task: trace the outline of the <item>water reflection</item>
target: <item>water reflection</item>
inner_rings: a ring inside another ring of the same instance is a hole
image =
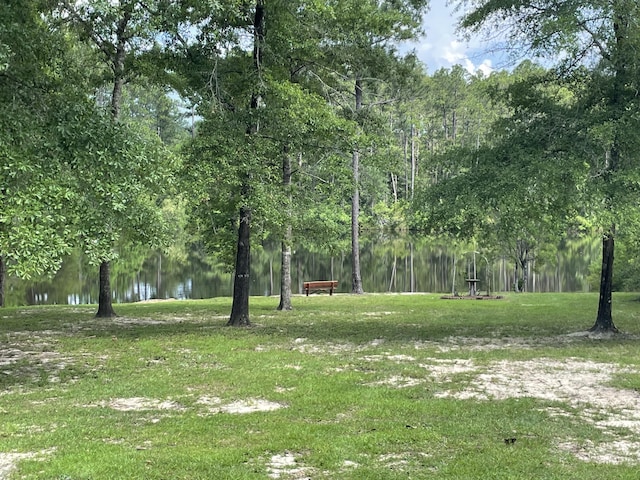
[[[473,247],[442,240],[395,238],[380,238],[362,243],[361,260],[363,284],[366,292],[428,292],[449,293],[455,290],[465,294],[465,279],[473,275]],[[114,302],[123,303],[160,298],[193,299],[230,296],[232,292],[232,276],[223,266],[204,255],[201,250],[194,247],[184,259],[175,259],[157,252],[128,252],[112,264],[112,285]],[[65,261],[62,268],[54,278],[27,282],[9,277],[7,288],[7,305],[44,304],[77,304],[98,303],[98,269],[88,264],[79,251]],[[529,275],[528,292],[588,291],[589,265],[600,260],[600,244],[599,240],[580,239],[565,242],[554,258],[542,265],[533,265]],[[338,292],[349,292],[351,285],[351,264],[349,252],[334,255],[298,248],[292,256],[292,288],[295,294],[303,292],[302,283],[306,280],[334,279],[339,281]],[[280,286],[280,259],[279,244],[252,248],[252,295],[278,295]],[[479,279],[480,293],[510,291],[513,284],[513,263],[508,259],[478,252],[475,257],[475,278]]]

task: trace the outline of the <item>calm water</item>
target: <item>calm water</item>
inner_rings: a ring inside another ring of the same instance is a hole
[[[450,293],[454,287],[460,293],[466,293],[465,279],[473,272],[474,248],[467,246],[452,246],[451,242],[420,239],[379,239],[363,242],[361,248],[361,262],[363,285],[366,292],[423,292]],[[112,285],[114,300],[119,303],[161,298],[196,299],[232,295],[232,275],[221,266],[194,248],[182,261],[156,252],[147,252],[124,256],[112,263]],[[65,261],[62,268],[54,278],[27,282],[13,278],[8,278],[7,305],[46,304],[75,304],[98,303],[98,268],[88,265],[82,254],[75,254]],[[541,265],[537,265],[529,272],[528,292],[588,291],[589,266],[593,262],[600,263],[601,247],[599,240],[582,240],[567,241],[554,258]],[[292,256],[292,286],[294,293],[302,293],[302,281],[334,279],[339,281],[338,292],[349,292],[351,285],[351,260],[349,252],[333,255],[297,249]],[[279,245],[252,248],[252,295],[278,295],[280,286],[280,256]],[[511,290],[513,283],[513,263],[504,257],[491,258],[479,252],[474,255],[480,293]]]

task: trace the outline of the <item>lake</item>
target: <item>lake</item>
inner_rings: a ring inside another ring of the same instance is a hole
[[[420,292],[451,293],[453,288],[461,294],[467,293],[465,279],[472,277],[474,260],[480,293],[510,291],[513,284],[513,260],[500,256],[490,256],[469,246],[441,239],[381,238],[364,240],[361,245],[361,273],[365,292]],[[123,303],[154,299],[198,299],[232,295],[232,275],[225,267],[194,247],[179,259],[156,251],[121,252],[121,257],[112,263],[112,286],[114,302]],[[81,253],[77,252],[65,260],[61,269],[54,277],[27,281],[9,277],[7,283],[6,306],[46,304],[95,304],[98,298],[98,268],[88,264]],[[601,244],[599,239],[577,239],[563,242],[554,257],[531,266],[527,291],[534,292],[564,292],[589,291],[589,269],[592,262],[601,262]],[[351,292],[351,256],[349,252],[334,254],[310,251],[300,248],[294,250],[292,258],[292,288],[294,293],[302,293],[302,281],[338,279],[338,292]],[[251,295],[278,295],[280,286],[280,245],[268,244],[252,248]]]

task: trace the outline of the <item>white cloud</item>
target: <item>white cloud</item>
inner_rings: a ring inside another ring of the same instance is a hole
[[[482,71],[485,75],[489,75],[494,70],[492,66],[492,62],[490,59],[486,59],[481,62],[481,64],[477,66],[477,70]]]
[[[461,65],[472,74],[481,71],[487,75],[493,71],[493,62],[489,55],[481,54],[487,47],[478,39],[472,39],[464,42],[456,32],[456,26],[458,18],[451,7],[446,5],[444,1],[433,2],[430,10],[425,16],[423,23],[423,28],[425,32],[425,37],[416,42],[406,45],[410,49],[414,49],[418,57],[426,66],[428,71],[432,73],[441,68],[449,68],[457,64]]]
[[[452,40],[448,46],[442,47],[442,52],[441,57],[449,63],[452,64],[460,63],[461,60],[468,59],[464,51],[465,49],[464,45],[456,40]]]

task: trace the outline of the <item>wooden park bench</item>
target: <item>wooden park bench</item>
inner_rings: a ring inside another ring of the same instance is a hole
[[[331,296],[338,285],[338,281],[334,280],[330,280],[328,281],[309,281],[303,282],[303,287],[305,292],[307,296],[313,292],[324,291],[328,291]]]

